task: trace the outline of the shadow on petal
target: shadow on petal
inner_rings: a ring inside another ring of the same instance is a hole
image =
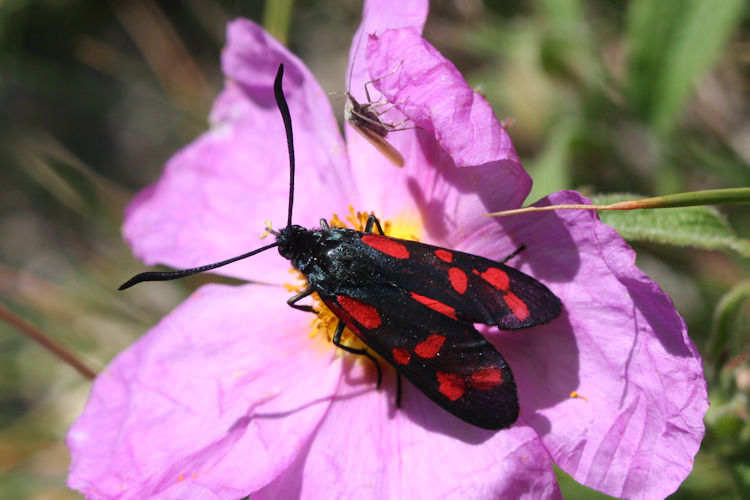
[[[301,498],[304,478],[306,461],[308,460],[313,441],[318,429],[315,429],[310,438],[301,448],[293,461],[286,470],[280,473],[274,480],[258,491],[252,492],[248,492],[253,498],[266,499],[284,498],[293,499]]]
[[[382,415],[372,415],[373,419],[387,419],[393,423],[397,421],[399,417],[406,417],[415,424],[431,432],[442,434],[469,444],[480,444],[491,438],[498,431],[489,431],[467,423],[449,413],[427,397],[406,379],[402,379],[402,388],[401,407],[396,407],[397,386],[395,370],[388,364],[381,361],[381,366],[383,370],[383,379],[381,390],[375,390],[376,378],[375,369],[370,370],[369,362],[365,374],[353,376],[354,371],[362,372],[361,367],[357,367],[357,359],[344,361],[343,368],[344,375],[343,379],[344,383],[352,387],[362,384],[366,384],[364,388],[357,388],[335,396],[334,401],[353,400],[366,397],[374,391],[377,397],[384,398],[387,403],[383,405],[384,411]]]
[[[534,214],[506,217],[494,217],[490,218],[497,224],[502,232],[510,237],[516,248],[523,245],[527,248],[520,254],[516,264],[510,263],[514,267],[523,263],[527,264],[531,268],[525,272],[544,282],[567,282],[575,279],[581,266],[580,248],[571,233],[572,228],[565,220],[552,211]],[[544,206],[551,205],[546,199],[535,205]]]
[[[237,429],[244,428],[251,424],[254,419],[276,419],[289,417],[299,412],[319,404],[329,404],[337,398],[333,395],[313,400],[286,411],[280,412],[273,412],[263,413],[254,411],[260,404],[253,404],[248,410],[246,414],[236,420],[228,430],[229,433]],[[263,401],[273,398],[273,395]]]
[[[503,432],[508,430],[489,430],[480,428],[465,422],[440,407],[411,385],[406,383],[404,392],[408,391],[408,397],[402,406],[401,410],[405,416],[415,424],[431,432],[443,435],[470,445],[480,445],[491,439],[498,432]]]
[[[513,372],[518,389],[522,420],[534,420],[534,428],[541,435],[550,429],[549,421],[538,412],[544,409],[549,408],[571,398],[572,393],[580,386],[580,352],[567,311],[563,310],[562,315],[548,324],[516,332],[503,332],[497,335],[490,334],[486,335],[506,358]]]

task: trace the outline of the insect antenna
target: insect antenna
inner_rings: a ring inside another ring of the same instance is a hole
[[[142,282],[163,281],[175,280],[221,267],[252,256],[274,247],[280,243],[276,242],[240,255],[218,262],[193,268],[168,272],[145,272],[136,275],[121,285],[117,290],[124,290]],[[283,120],[286,133],[290,165],[290,184],[287,226],[291,225],[295,171],[295,163],[291,119],[289,109],[282,88],[282,82],[284,66],[280,64],[274,83],[274,94]]]
[[[290,181],[288,211],[288,217],[287,226],[292,226],[292,217],[294,194],[295,166],[295,156],[293,144],[293,133],[290,112],[282,88],[282,82],[284,69],[284,65],[280,64],[274,83],[274,95],[285,127],[290,167]]]
[[[351,93],[351,85],[354,69],[355,63],[363,36],[365,32],[364,26],[363,24],[362,29],[359,35],[353,56],[352,57],[351,65],[349,69],[349,73],[347,81],[347,93]]]
[[[234,262],[244,259],[274,247],[278,246],[278,242],[276,242],[265,246],[235,257],[222,261],[206,265],[193,268],[169,272],[145,272],[136,275],[120,286],[117,290],[124,290],[142,282],[157,281],[165,281],[174,280],[203,272],[227,265]]]

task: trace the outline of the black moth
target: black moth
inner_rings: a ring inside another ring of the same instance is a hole
[[[561,302],[548,288],[536,280],[506,265],[481,257],[421,243],[384,236],[378,220],[370,215],[364,232],[330,226],[321,219],[321,229],[311,230],[291,224],[295,165],[291,117],[282,89],[283,64],[279,66],[274,85],[275,97],[285,125],[290,162],[290,188],[287,226],[274,234],[276,242],[228,260],[196,268],[172,272],[146,272],[135,276],[121,286],[121,290],[143,281],[171,280],[209,270],[246,258],[273,247],[308,279],[308,289],[288,300],[289,306],[314,312],[311,306],[297,304],[301,299],[315,292],[340,320],[332,341],[335,345],[350,352],[368,357],[377,366],[379,386],[381,378],[380,364],[370,349],[398,370],[399,394],[401,374],[438,405],[468,423],[487,429],[501,429],[515,423],[519,412],[517,392],[510,368],[497,350],[473,327],[475,323],[494,325],[503,330],[514,330],[546,323],[557,317],[561,310]],[[356,349],[340,343],[345,326],[363,341],[368,349]]]

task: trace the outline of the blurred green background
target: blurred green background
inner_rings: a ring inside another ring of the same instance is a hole
[[[156,180],[166,159],[206,129],[210,104],[222,85],[219,61],[226,21],[241,15],[263,23],[309,65],[326,91],[342,91],[349,43],[360,18],[360,3],[333,1],[166,1],[0,0],[0,498],[80,498],[64,486],[69,459],[62,441],[67,429],[83,408],[91,382],[22,334],[25,324],[62,343],[97,372],[206,278],[199,277],[121,295],[115,288],[143,268],[119,237],[123,208],[137,190]],[[499,118],[505,120],[520,155],[536,180],[531,201],[557,189],[574,188],[588,194],[628,192],[653,195],[701,189],[750,186],[750,6],[741,0],[495,0],[435,1],[424,34],[491,101]],[[607,220],[621,229],[638,251],[639,265],[672,296],[704,358],[712,403],[707,419],[707,435],[692,472],[674,498],[750,498],[750,427],[747,419],[750,390],[750,320],[747,240],[750,236],[750,208],[731,206],[713,210],[659,212],[639,219],[619,214]],[[579,486],[560,472],[563,493],[570,498],[603,496]],[[331,98],[340,117],[343,100]],[[680,227],[684,238],[671,237]]]

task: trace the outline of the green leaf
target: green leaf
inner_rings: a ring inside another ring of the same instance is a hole
[[[670,500],[693,500],[701,498],[709,498],[713,500],[733,500],[737,498],[732,475],[728,467],[714,454],[702,450],[695,456],[695,465],[692,472],[686,479],[674,495],[670,496]]]
[[[733,337],[733,334],[740,334],[737,330],[737,320],[740,309],[744,302],[750,298],[750,281],[744,281],[735,286],[721,298],[716,307],[713,314],[711,331],[708,348],[708,354],[713,362],[716,363],[715,370],[719,370],[720,366],[718,364],[722,358],[721,354],[728,346]]]
[[[736,461],[731,464],[740,498],[748,498],[750,495],[750,465],[745,461]]]
[[[741,20],[742,0],[635,0],[629,4],[627,38],[629,47],[628,92],[631,102],[642,117],[659,131],[666,132],[673,127],[699,77],[721,56],[725,44],[735,27]]]
[[[533,3],[537,10],[545,14],[545,16],[554,21],[556,20],[566,22],[577,22],[583,18],[583,6],[581,0],[539,0]]]
[[[619,211],[601,211],[599,215],[602,221],[613,227],[626,239],[632,241],[645,241],[687,247],[707,249],[731,250],[745,256],[750,256],[750,241],[737,237],[733,229],[714,207],[707,206],[688,207],[645,210]],[[637,195],[625,194],[608,194],[591,197],[594,204],[607,204],[641,198]]]

